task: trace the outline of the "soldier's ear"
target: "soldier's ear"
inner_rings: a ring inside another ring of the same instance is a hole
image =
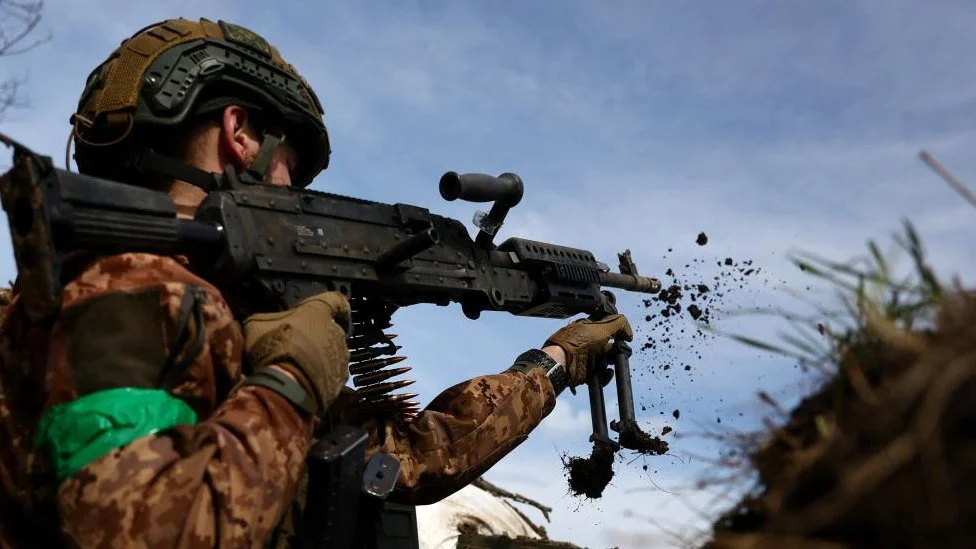
[[[246,167],[257,151],[259,144],[252,134],[248,124],[248,113],[246,109],[238,105],[230,105],[224,108],[221,120],[220,145],[224,158],[222,164],[230,162],[240,169]]]

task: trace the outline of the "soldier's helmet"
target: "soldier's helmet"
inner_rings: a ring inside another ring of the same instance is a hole
[[[259,113],[276,134],[282,133],[298,152],[298,165],[292,174],[293,185],[304,187],[328,165],[331,149],[320,102],[303,77],[261,36],[243,27],[223,21],[172,19],[148,26],[130,37],[90,74],[76,112],[71,118],[76,162],[81,172],[96,176],[124,180],[146,170],[145,153],[158,139],[230,104],[240,104]]]

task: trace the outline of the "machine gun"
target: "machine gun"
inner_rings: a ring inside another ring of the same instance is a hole
[[[393,356],[399,349],[383,331],[391,326],[391,316],[398,308],[423,303],[442,305],[459,303],[464,314],[474,320],[485,311],[501,311],[522,316],[562,318],[583,314],[599,317],[616,312],[614,295],[605,288],[656,294],[661,286],[656,279],[639,275],[628,250],[620,255],[619,274],[582,249],[513,237],[497,245],[493,242],[509,210],[521,201],[525,187],[518,175],[444,174],[438,185],[443,199],[493,203],[489,212],[475,215],[478,234],[473,240],[461,222],[413,205],[380,203],[340,195],[265,184],[230,169],[214,177],[217,190],[208,194],[192,220],[178,219],[173,201],[164,193],[54,168],[52,161],[0,134],[0,140],[14,149],[14,166],[0,179],[0,198],[7,214],[27,315],[39,322],[60,312],[64,261],[73,253],[107,254],[137,252],[186,256],[195,270],[229,297],[228,302],[249,307],[234,311],[239,315],[288,308],[321,291],[336,290],[348,296],[353,308],[350,373],[361,402],[366,409],[396,411],[408,420],[418,410],[412,394],[392,394],[412,381],[390,381],[410,368],[389,368],[405,357]],[[588,380],[593,426],[592,442],[618,447],[608,434],[603,387],[615,376],[621,420],[612,424],[621,445],[628,448],[640,430],[635,420],[629,366],[630,348],[621,340],[607,359],[614,369],[593,372]]]

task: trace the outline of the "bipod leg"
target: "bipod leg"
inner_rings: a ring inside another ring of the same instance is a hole
[[[619,449],[618,443],[609,438],[605,401],[603,389],[606,375],[605,368],[596,368],[588,374],[587,383],[593,432],[590,437],[589,440],[595,444],[601,444],[610,448],[615,452]]]
[[[662,454],[667,451],[668,447],[667,443],[652,437],[640,429],[635,417],[632,385],[629,360],[632,355],[632,349],[626,341],[616,341],[611,352],[611,358],[614,365],[619,411],[619,420],[610,423],[610,428],[619,434],[618,440],[621,447],[645,453]]]

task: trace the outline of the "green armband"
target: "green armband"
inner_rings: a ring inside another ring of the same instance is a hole
[[[162,390],[152,389],[116,388],[88,394],[73,401],[54,406],[42,417],[35,440],[35,446],[42,451],[46,451],[59,482],[73,475],[90,463],[102,457],[115,449],[126,445],[135,440],[178,425],[191,425],[197,422],[197,415],[187,403]]]

